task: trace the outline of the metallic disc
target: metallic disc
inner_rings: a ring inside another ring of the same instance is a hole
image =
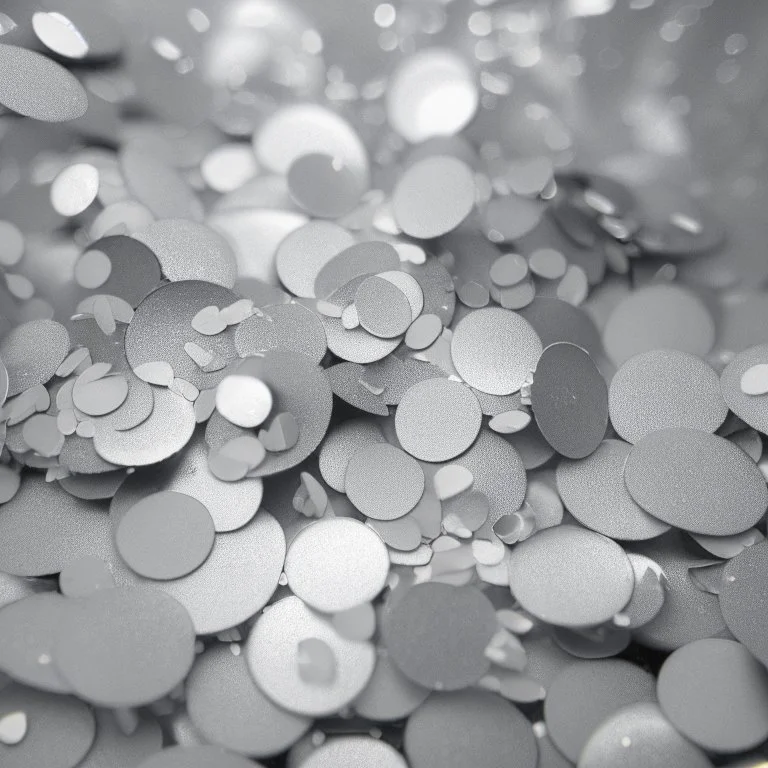
[[[440,378],[434,378],[417,383],[405,392],[396,410],[395,425],[398,439],[402,447],[415,458],[423,461],[438,462],[450,460],[467,450],[478,436],[482,422],[482,413],[477,399],[470,388],[458,382]]]
[[[713,347],[715,339],[715,329],[712,316],[700,298],[686,289],[675,285],[659,283],[647,286],[627,295],[612,312],[603,331],[603,341],[607,355],[616,365],[620,365],[635,355],[656,349],[669,349],[682,351],[704,358]]]
[[[281,527],[273,517],[265,512],[260,512],[251,522],[235,531],[217,535],[211,554],[202,566],[185,577],[170,581],[156,581],[145,579],[132,572],[120,559],[115,551],[111,557],[113,571],[117,584],[148,586],[164,591],[186,608],[193,622],[195,633],[199,635],[221,632],[245,621],[263,608],[276,589],[285,558],[285,537]]]
[[[557,489],[567,509],[580,523],[597,532],[615,539],[624,540],[642,540],[656,537],[668,530],[670,526],[645,512],[634,500],[627,490],[624,481],[624,465],[632,448],[630,444],[617,440],[604,440],[590,456],[579,460],[562,460],[557,468]]]
[[[704,753],[680,734],[669,722],[657,704],[650,702],[640,702],[623,708],[603,721],[592,733],[581,752],[578,763],[579,768],[615,768],[620,765],[624,768],[712,768],[712,764]]]
[[[350,212],[358,202],[364,190],[363,182],[360,178],[358,169],[351,168],[330,155],[321,153],[310,153],[297,158],[290,166],[286,179],[291,197],[301,209],[313,216],[323,218],[338,218]]]
[[[333,303],[338,303],[330,297],[356,278],[399,269],[400,262],[398,254],[394,247],[388,243],[376,240],[369,240],[356,243],[346,248],[330,259],[319,270],[315,279],[313,295],[321,299],[328,299]]]
[[[401,263],[401,270],[406,272],[416,279],[422,290],[424,303],[422,313],[437,315],[444,326],[448,326],[453,318],[456,300],[454,285],[450,275],[445,266],[436,258],[428,257],[423,264],[416,264],[408,262]]]
[[[281,709],[265,696],[255,684],[250,674],[245,656],[241,653],[235,654],[228,645],[211,647],[197,658],[186,682],[186,702],[189,715],[194,725],[206,741],[250,757],[267,757],[282,752],[296,742],[311,727],[312,719]]]
[[[745,645],[757,659],[764,664],[768,664],[768,637],[765,618],[768,601],[768,592],[766,588],[766,564],[768,564],[768,542],[762,541],[747,548],[726,563],[719,598],[724,620],[735,638]]]
[[[96,737],[91,748],[82,762],[78,764],[78,768],[120,768],[124,766],[135,766],[160,750],[162,746],[162,731],[157,721],[146,715],[141,715],[136,729],[127,736],[119,727],[114,712],[99,709],[95,711],[96,723]]]
[[[535,768],[537,764],[537,746],[530,723],[517,708],[499,696],[480,690],[468,690],[454,693],[434,693],[408,720],[405,732],[405,751],[412,768],[443,768],[465,766],[477,768],[497,768],[502,765],[511,768]],[[467,736],[478,733],[478,738]]]
[[[216,306],[221,309],[234,303],[239,298],[233,292],[223,287],[197,280],[185,280],[164,285],[149,294],[137,308],[125,336],[125,354],[133,370],[143,363],[162,361],[170,364],[176,377],[186,380],[199,389],[213,388],[224,376],[222,370],[205,374],[186,352],[185,344],[194,343],[225,361],[235,359],[237,355],[234,342],[235,330],[233,326],[214,336],[202,335],[192,328],[192,319],[206,306]]]
[[[69,353],[70,337],[65,327],[56,321],[45,319],[27,321],[13,329],[0,339],[0,356],[7,370],[8,382],[7,396],[12,397],[31,387],[48,382]]]
[[[219,747],[204,745],[183,746],[178,745],[163,749],[142,762],[137,768],[264,768],[259,763],[249,760],[243,756],[226,751]]]
[[[353,419],[342,423],[330,430],[320,448],[319,457],[319,468],[324,481],[335,490],[341,493],[345,492],[345,479],[347,467],[351,458],[369,444],[385,442],[381,431],[374,421],[365,419]]]
[[[635,445],[627,458],[624,475],[627,489],[636,502],[654,517],[688,531],[709,535],[724,536],[742,532],[753,526],[764,514],[768,505],[768,491],[765,480],[757,466],[742,450],[724,438],[698,430],[682,428],[670,428],[651,433]]]
[[[189,615],[183,606],[162,592],[144,588],[116,588],[98,591],[72,605],[59,625],[53,653],[54,662],[63,677],[82,698],[103,706],[116,707],[144,705],[166,695],[185,678],[193,662],[195,634]]]
[[[338,254],[353,245],[355,241],[351,233],[335,223],[322,221],[311,221],[286,235],[276,251],[276,268],[281,283],[296,296],[310,298],[315,296],[315,281],[322,268]]]
[[[497,629],[497,624],[493,606],[485,595],[473,586],[457,587],[436,582],[413,585],[400,599],[388,603],[382,618],[382,635],[391,658],[403,673],[414,682],[432,690],[451,691],[469,687],[480,679],[488,670],[490,663],[484,652]]]
[[[392,520],[402,517],[412,510],[422,496],[425,484],[424,473],[418,462],[402,450],[386,443],[376,443],[367,446],[350,458],[345,475],[346,493],[352,503],[366,516],[378,520]]]
[[[600,372],[587,352],[575,345],[565,342],[560,342],[551,345],[544,350],[537,364],[531,389],[531,405],[540,431],[553,448],[567,458],[578,459],[588,456],[595,451],[605,435],[608,422],[608,389]]]
[[[559,750],[574,762],[578,761],[581,751],[596,728],[607,718],[624,707],[641,702],[653,702],[655,698],[655,680],[652,675],[640,667],[623,660],[598,660],[594,661],[578,661],[567,667],[556,676],[548,688],[544,706],[544,715],[548,733]]]
[[[122,431],[108,430],[97,432],[93,442],[96,452],[106,461],[116,465],[132,467],[153,464],[168,458],[183,448],[189,441],[194,431],[195,423],[193,405],[184,398],[165,388],[153,387],[154,405],[151,415],[141,424],[129,430]]]
[[[331,623],[312,611],[298,597],[287,597],[271,606],[258,620],[251,631],[246,648],[246,656],[251,674],[259,688],[276,704],[292,712],[312,716],[331,715],[350,703],[363,689],[370,679],[375,664],[375,650],[368,642],[345,639],[338,634]],[[323,643],[332,655],[334,666],[332,678],[321,684],[306,681],[301,672],[300,662],[301,643],[308,639],[315,639]]]
[[[368,332],[380,338],[392,338],[403,335],[412,321],[411,306],[405,294],[395,284],[380,276],[374,275],[367,278],[359,285],[355,294],[354,306],[357,312],[360,324]]]
[[[310,607],[325,613],[339,613],[373,600],[383,590],[389,571],[389,557],[383,541],[371,528],[356,520],[345,518],[333,518],[316,522],[302,530],[292,541],[287,551],[284,570],[290,589]]]
[[[325,369],[332,391],[337,397],[361,411],[380,416],[388,416],[389,412],[384,395],[388,390],[377,394],[383,385],[377,382],[375,386],[368,382],[368,370],[363,366],[357,363],[343,362]]]
[[[391,721],[403,719],[412,713],[430,695],[430,690],[412,681],[403,674],[385,651],[380,651],[377,655],[375,669],[366,687],[351,705],[358,715],[374,721]]]
[[[0,50],[0,82],[4,83],[0,90],[0,104],[12,111],[37,120],[56,123],[74,120],[83,116],[88,108],[88,100],[85,90],[75,76],[62,66],[38,52],[12,45],[1,45]]]
[[[0,689],[0,718],[5,718],[8,714],[21,712],[26,715],[27,729],[23,739],[19,743],[10,745],[0,742],[0,762],[4,768],[31,768],[36,765],[48,768],[73,768],[78,765],[93,744],[95,735],[95,724],[93,712],[85,703],[71,696],[62,696],[13,685]]]
[[[119,522],[115,531],[116,546],[121,557],[132,570],[145,577],[160,580],[176,579],[184,576],[198,568],[209,555],[214,544],[215,531],[213,521],[207,509],[199,500],[187,495],[172,491],[162,491],[146,497],[131,507]]]
[[[682,647],[669,656],[660,669],[658,681],[658,698],[661,709],[678,731],[698,745],[710,751],[733,753],[756,747],[768,737],[768,672],[749,652],[744,646],[732,640],[718,639],[702,639]]]
[[[519,311],[520,316],[527,320],[539,336],[544,347],[557,342],[568,342],[583,347],[596,361],[602,353],[602,343],[599,333],[589,315],[583,310],[557,298],[538,297]]]
[[[323,325],[315,313],[298,303],[272,305],[264,307],[261,313],[252,315],[238,324],[235,334],[235,344],[238,354],[242,357],[258,354],[274,348],[285,348],[304,354],[316,363],[321,362],[327,350],[326,336]]]
[[[99,170],[89,163],[76,163],[66,167],[56,177],[51,185],[51,203],[55,210],[63,216],[70,217],[76,216],[84,212],[93,202],[96,198],[99,186]]]
[[[400,753],[387,743],[378,739],[367,736],[344,736],[328,740],[309,755],[301,764],[305,768],[358,768],[363,765],[372,768],[408,768],[406,761]]]
[[[429,239],[444,235],[455,229],[467,218],[474,206],[476,193],[474,176],[471,170],[464,162],[453,157],[437,155],[425,158],[408,167],[397,180],[392,196],[392,208],[395,220],[404,233],[413,237]]]
[[[167,218],[155,222],[134,236],[154,253],[166,278],[172,281],[197,280],[233,288],[237,274],[235,257],[230,245],[222,235],[212,229],[196,222],[180,218]]]
[[[441,334],[443,326],[438,316],[433,314],[426,314],[416,318],[408,330],[405,337],[405,344],[411,349],[419,351],[432,345]]]
[[[42,474],[29,472],[23,476],[21,487],[12,499],[3,504],[0,516],[0,569],[8,573],[21,576],[43,576],[60,572],[66,564],[85,555],[105,556],[108,552],[111,535],[108,519],[100,505],[73,497],[54,483],[46,483]]]
[[[609,620],[628,603],[632,595],[634,580],[632,568],[623,549],[613,541],[602,535],[570,525],[562,525],[540,531],[514,547],[509,560],[509,584],[513,594],[525,609],[541,620],[563,627],[583,627],[597,625]]]
[[[725,419],[728,410],[720,390],[720,383],[716,372],[705,362],[696,356],[676,350],[654,350],[634,356],[623,364],[612,378],[609,390],[609,404],[611,423],[618,434],[627,441],[634,444],[651,432],[672,427],[684,427],[712,433],[719,428]]]
[[[767,395],[748,395],[743,392],[741,386],[741,379],[748,370],[755,366],[768,361],[768,344],[763,344],[743,350],[723,370],[720,381],[722,395],[730,410],[750,426],[764,434],[768,434],[768,410],[765,405],[768,400]]]

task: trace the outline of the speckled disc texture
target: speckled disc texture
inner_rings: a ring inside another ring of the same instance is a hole
[[[283,710],[266,697],[255,684],[249,672],[245,654],[235,654],[229,646],[219,646],[209,649],[197,658],[186,682],[186,696],[189,715],[195,726],[209,742],[251,757],[265,757],[281,752],[299,739],[310,727],[312,719]]]
[[[745,422],[755,429],[764,434],[768,434],[768,395],[752,395],[746,394],[742,391],[741,380],[744,374],[754,366],[768,362],[768,344],[762,344],[741,351],[725,368],[721,375],[720,383],[722,395],[730,410]]]
[[[492,694],[477,689],[452,693],[435,693],[409,718],[405,732],[405,750],[412,768],[458,768],[463,765],[478,768],[497,768],[502,765],[511,768],[535,768],[538,759],[536,742],[529,722],[515,706]]]
[[[676,350],[654,350],[632,357],[621,366],[611,381],[609,389],[609,407],[612,426],[622,438],[633,444],[651,432],[671,427],[684,427],[713,433],[725,419],[728,409],[720,392],[720,384],[716,372],[706,363],[696,356]]]
[[[456,369],[465,382],[483,392],[495,395],[506,395],[518,391],[528,376],[535,368],[542,351],[541,341],[531,325],[516,313],[500,308],[485,308],[471,313],[462,319],[455,328],[451,344],[451,356]]]
[[[705,749],[728,753],[739,752],[755,747],[768,737],[768,672],[749,652],[745,647],[735,641],[722,639],[703,639],[691,643],[677,650],[665,661],[659,673],[658,686],[659,704],[664,713],[682,734]]]
[[[30,321],[16,327],[0,339],[0,355],[7,371],[8,379],[7,396],[14,396],[24,390],[49,381],[69,352],[70,339],[66,329],[59,322],[43,319]]]
[[[694,429],[672,428],[651,433],[634,446],[625,465],[625,483],[631,495],[640,506],[655,517],[677,527],[696,533],[724,536],[742,532],[753,526],[764,514],[768,505],[768,491],[765,480],[753,460],[739,448],[723,438]]]
[[[641,540],[656,537],[669,530],[669,525],[650,515],[636,503],[627,490],[624,481],[624,465],[633,446],[620,440],[604,440],[590,456],[577,460],[563,459],[557,467],[557,488],[567,509],[580,523],[597,532],[618,540]]]
[[[471,389],[458,382],[440,378],[434,378],[417,383],[405,392],[396,411],[395,420],[396,433],[401,446],[415,458],[425,461],[437,462],[452,459],[469,448],[474,442],[480,430],[482,419],[481,407]]]
[[[195,745],[183,746],[179,745],[166,748],[156,753],[140,764],[137,768],[263,768],[259,763],[249,760],[245,757],[215,746],[193,744]]]
[[[190,668],[194,657],[194,629],[187,611],[181,604],[159,591],[142,588],[113,588],[99,591],[79,602],[63,617],[53,651],[54,662],[62,675],[79,695],[89,701],[104,706],[135,706],[151,702],[165,695],[184,679]]]
[[[458,587],[437,583],[427,583],[412,587],[399,601],[388,607],[383,618],[383,637],[394,662],[405,675],[415,682],[429,689],[451,691],[470,686],[486,672],[490,663],[483,653],[495,631],[496,623],[492,603],[475,587]]]
[[[329,740],[309,755],[301,764],[305,768],[358,768],[364,765],[373,768],[408,768],[406,761],[400,753],[384,741],[366,736],[346,736],[338,738],[334,738]]]
[[[659,768],[713,768],[705,753],[681,735],[666,718],[657,703],[641,702],[623,708],[607,718],[596,728],[582,749],[578,764],[579,768]]]
[[[251,631],[245,651],[251,673],[258,687],[276,704],[294,713],[316,716],[334,713],[350,702],[363,690],[373,671],[376,652],[368,642],[351,640],[341,637],[327,620],[307,607],[296,597],[288,597],[272,605],[258,620]],[[298,658],[300,642],[314,638],[325,644],[332,654],[335,665],[333,678],[323,685],[305,681],[300,673]]]
[[[209,388],[216,385],[223,377],[222,371],[206,373],[192,360],[183,346],[191,341],[226,361],[237,358],[234,340],[235,329],[231,326],[215,336],[206,336],[195,331],[192,326],[192,320],[198,312],[208,306],[216,306],[221,309],[234,303],[239,297],[227,288],[198,280],[183,280],[162,286],[147,296],[137,308],[125,335],[125,354],[133,370],[143,363],[164,361],[170,364],[176,377],[188,381],[200,389]]]
[[[542,530],[514,547],[509,560],[509,584],[513,594],[526,610],[542,620],[559,626],[580,627],[600,624],[608,620],[629,602],[634,584],[634,576],[628,558],[620,546],[605,536],[570,525]]]
[[[99,709],[95,712],[96,724],[96,737],[92,746],[83,761],[79,764],[79,768],[112,768],[117,765],[135,765],[161,750],[163,736],[159,723],[149,715],[141,715],[136,729],[130,734],[123,733],[118,724],[114,713],[108,710]]]
[[[553,448],[567,458],[577,459],[586,457],[596,449],[604,437],[608,421],[608,391],[604,379],[587,352],[573,344],[562,342],[551,345],[545,349],[538,361],[531,389],[531,405],[540,431]]]
[[[291,590],[308,605],[324,613],[338,613],[372,600],[383,589],[389,569],[389,559],[385,545],[374,531],[356,520],[340,518],[319,521],[303,529],[293,540],[287,552],[284,570]]]

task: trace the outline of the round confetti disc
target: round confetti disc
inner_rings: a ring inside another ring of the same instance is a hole
[[[163,491],[146,497],[133,506],[121,519],[115,531],[116,546],[121,557],[139,575],[160,580],[180,578],[197,569],[209,555],[214,543],[215,534],[213,521],[206,507],[194,497],[172,491]]]
[[[509,560],[509,584],[513,594],[525,609],[538,618],[549,623],[566,627],[582,627],[600,624],[610,619],[630,601],[634,582],[634,575],[627,556],[620,546],[605,536],[570,525],[562,525],[540,531],[514,547]],[[600,562],[599,570],[593,565]]]
[[[580,768],[615,768],[620,765],[624,768],[712,768],[712,764],[704,753],[680,734],[669,722],[656,703],[640,702],[623,708],[607,718],[593,731],[581,752],[578,764]]]
[[[251,675],[260,689],[276,704],[294,713],[312,716],[328,715],[336,712],[349,703],[363,690],[373,671],[375,660],[375,650],[368,642],[344,639],[329,622],[311,610],[298,597],[287,597],[271,606],[258,620],[251,631],[246,648],[246,655]],[[302,674],[300,655],[303,642],[311,639],[319,641],[331,655],[333,664],[332,674],[320,684]]]
[[[345,492],[345,479],[347,467],[352,456],[369,444],[384,442],[383,434],[376,424],[365,419],[351,419],[340,424],[330,430],[320,448],[319,457],[319,468],[324,481],[332,488],[341,493]]]
[[[725,536],[742,532],[752,527],[764,514],[768,505],[768,491],[765,480],[757,466],[747,454],[724,438],[695,429],[671,428],[650,433],[634,446],[627,459],[624,474],[626,486],[633,499],[645,510],[662,521],[691,532],[717,536]]]
[[[395,422],[397,437],[402,447],[415,458],[425,461],[438,462],[452,459],[465,451],[473,444],[479,433],[482,422],[482,413],[477,399],[470,388],[449,379],[435,378],[417,383],[405,392],[396,411]]]
[[[730,639],[700,639],[679,649],[669,656],[660,669],[658,681],[658,698],[661,709],[675,727],[686,737],[703,748],[717,752],[735,753],[755,747],[768,737],[768,672],[742,645]]]
[[[345,485],[347,495],[356,508],[368,517],[378,520],[392,520],[402,517],[412,510],[422,496],[425,484],[424,473],[417,461],[400,449],[386,443],[376,443],[368,445],[350,458],[345,475]]]
[[[194,657],[194,629],[186,609],[177,601],[157,590],[142,588],[113,588],[99,591],[73,605],[60,622],[53,655],[56,667],[77,693],[88,701],[104,706],[116,707],[141,705],[154,701],[170,692],[188,673]]]
[[[250,674],[245,656],[237,647],[237,654],[228,646],[218,646],[209,649],[197,658],[186,682],[186,698],[189,715],[194,725],[207,741],[250,757],[267,757],[281,752],[296,742],[311,727],[312,719],[281,709],[265,696],[255,684]]]
[[[49,768],[75,768],[84,757],[95,740],[95,724],[93,712],[85,703],[73,697],[53,694],[13,685],[0,689],[0,722],[12,713],[25,713],[27,726],[23,738],[18,744],[7,744],[0,740],[0,760],[4,768],[31,768],[38,766]]]
[[[672,349],[703,357],[712,349],[715,339],[715,326],[711,315],[700,298],[686,289],[675,285],[657,284],[648,286],[627,295],[612,312],[603,331],[603,341],[607,355],[616,365],[620,365],[635,355],[657,349]]]
[[[358,202],[363,191],[363,186],[358,172],[330,155],[318,153],[311,153],[297,158],[289,168],[286,179],[290,195],[297,204],[310,215],[323,218],[337,218],[350,212]]]
[[[537,364],[531,389],[531,404],[539,430],[554,449],[567,458],[576,459],[584,458],[596,450],[605,435],[608,422],[608,389],[602,376],[587,352],[573,344],[560,342],[551,345],[544,350]]]
[[[563,669],[552,681],[548,688],[544,706],[544,715],[548,732],[558,749],[572,761],[577,762],[582,749],[595,729],[608,717],[624,707],[641,702],[651,702],[655,700],[655,680],[652,675],[638,666],[622,660],[577,661]]]
[[[556,298],[537,296],[531,303],[519,310],[520,316],[527,320],[539,336],[544,347],[557,342],[569,342],[585,349],[596,361],[602,353],[602,343],[599,333],[589,315],[581,308]]]
[[[389,559],[385,545],[371,528],[355,520],[344,518],[336,518],[316,522],[302,530],[293,540],[287,552],[284,569],[290,589],[309,606],[324,613],[338,613],[373,600],[384,587],[389,570]]]
[[[334,294],[356,278],[397,270],[400,263],[397,251],[389,243],[377,240],[365,240],[351,245],[326,262],[318,272],[314,285],[314,294],[318,299],[326,298],[336,304],[337,298],[331,298]]]
[[[455,328],[451,344],[451,356],[456,369],[465,382],[485,393],[496,395],[507,395],[518,391],[535,368],[542,351],[541,341],[529,323],[514,312],[500,308],[485,308],[471,313],[462,319]]]
[[[725,622],[734,637],[746,646],[756,658],[764,664],[768,663],[768,638],[765,632],[763,619],[768,603],[768,592],[766,588],[766,578],[768,563],[768,542],[763,541],[746,548],[726,563],[719,596],[720,604]]]
[[[620,440],[604,440],[590,456],[579,460],[562,460],[557,468],[557,489],[567,509],[580,523],[601,534],[618,540],[642,540],[657,537],[669,529],[669,525],[650,515],[636,503],[627,490],[624,481],[624,465],[633,446]]]
[[[260,764],[250,760],[245,757],[225,750],[220,747],[196,744],[188,746],[172,746],[157,752],[140,764],[137,768],[264,768]]]
[[[722,395],[729,409],[751,427],[764,434],[768,434],[768,410],[765,405],[768,399],[765,395],[754,395],[746,394],[742,388],[742,380],[745,374],[755,366],[768,362],[768,344],[763,344],[742,350],[725,368],[721,374],[720,383]]]
[[[363,765],[378,768],[408,768],[407,763],[400,753],[387,743],[375,738],[364,736],[346,736],[330,739],[310,754],[301,764],[305,768],[358,768]]]
[[[359,285],[355,294],[354,305],[358,314],[360,325],[375,336],[382,338],[392,338],[402,335],[408,328],[412,319],[411,306],[405,294],[395,284],[380,276],[374,275],[367,278]]]
[[[8,382],[7,396],[14,396],[27,389],[49,381],[66,357],[70,347],[70,337],[65,327],[53,320],[42,319],[30,321],[16,327],[0,339],[0,356],[7,370]]]
[[[475,181],[471,169],[460,160],[453,157],[437,155],[418,161],[405,170],[398,180],[392,195],[392,208],[396,222],[404,233],[411,236],[428,239],[444,235],[459,226],[470,213],[475,203]]]
[[[477,768],[497,768],[501,766],[512,768],[535,768],[538,759],[536,742],[529,722],[517,708],[500,697],[481,690],[469,690],[452,693],[435,693],[409,717],[405,732],[405,751],[412,768],[450,768],[462,766],[473,766]]]
[[[384,611],[382,631],[385,644],[395,664],[409,679],[429,689],[449,691],[468,687],[479,680],[488,670],[490,663],[485,654],[485,650],[497,628],[493,606],[485,595],[474,587],[456,587],[434,581],[414,586]]]
[[[728,409],[720,392],[720,384],[716,373],[709,365],[696,356],[676,350],[654,350],[632,357],[621,366],[611,381],[609,392],[609,406],[611,422],[617,433],[625,440],[634,444],[651,432],[672,427],[684,427],[712,433],[724,422]]]

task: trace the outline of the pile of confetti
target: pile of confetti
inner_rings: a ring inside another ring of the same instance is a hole
[[[768,429],[768,262],[717,208],[721,186],[660,176],[664,152],[581,163],[577,123],[537,100],[558,77],[577,81],[587,59],[551,47],[614,6],[609,0],[334,2],[259,0],[131,2],[92,0],[17,1],[0,14],[0,659],[0,767],[5,768],[599,768],[755,768],[768,760],[768,459],[762,443]],[[709,1],[660,17],[660,39],[670,46],[709,11]],[[727,67],[716,69],[721,87],[737,79],[746,36],[723,31]],[[616,49],[601,50],[606,69],[618,68]],[[739,176],[743,201],[760,181]],[[646,13],[654,0],[632,0],[632,13]]]

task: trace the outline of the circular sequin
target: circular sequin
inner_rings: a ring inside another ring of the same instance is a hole
[[[768,345],[762,344],[746,349],[741,352],[726,366],[721,375],[720,383],[722,395],[730,410],[750,426],[764,434],[768,434],[768,412],[765,395],[750,395],[743,392],[741,385],[742,378],[749,369],[768,360]]]
[[[0,356],[6,368],[8,377],[8,386],[7,395],[10,397],[34,386],[47,383],[67,356],[70,346],[70,337],[65,327],[53,320],[43,319],[29,321],[13,329],[0,339]]]
[[[361,326],[370,333],[380,338],[392,338],[402,335],[408,328],[412,319],[411,306],[405,294],[393,283],[379,276],[372,276],[367,278],[359,285],[355,294],[354,304]]]
[[[343,161],[329,155],[320,153],[310,153],[297,158],[288,169],[286,180],[291,197],[301,208],[312,216],[324,218],[337,218],[350,212],[358,202],[363,191],[359,170],[347,167]]]
[[[367,736],[346,736],[331,739],[310,754],[301,764],[305,768],[358,768],[363,765],[378,768],[408,768],[403,756],[387,743]]]

